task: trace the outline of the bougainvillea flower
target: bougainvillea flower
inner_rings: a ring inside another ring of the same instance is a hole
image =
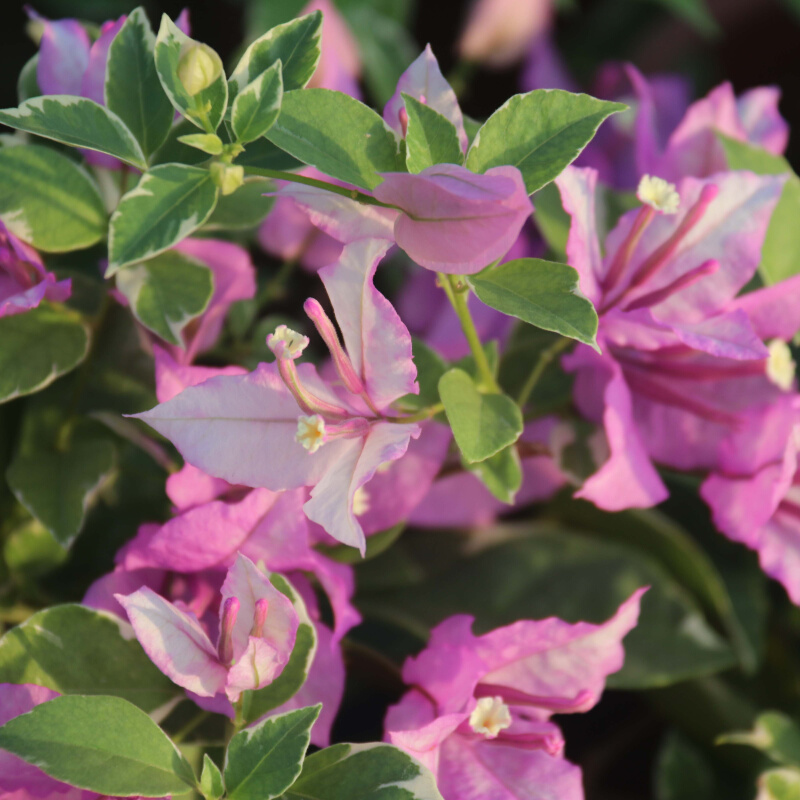
[[[730,83],[724,83],[714,89],[705,97],[692,104],[664,144],[655,124],[662,102],[646,79],[632,67],[628,69],[638,100],[638,111],[636,123],[636,151],[637,165],[640,172],[655,174],[673,182],[684,176],[705,177],[727,169],[727,164],[724,149],[716,134],[720,133],[737,140],[761,147],[775,154],[781,154],[786,148],[789,132],[788,125],[777,110],[781,92],[776,87],[760,87],[750,90],[737,98]]]
[[[550,28],[554,14],[552,0],[475,0],[470,10],[466,25],[458,44],[460,54],[465,60],[478,62],[498,67],[508,66],[522,57],[534,41]]]
[[[716,527],[730,538],[758,552],[760,563],[765,572],[782,583],[793,602],[800,605],[800,471],[798,467],[798,452],[800,448],[800,408],[797,394],[791,394],[759,413],[753,413],[749,422],[722,444],[719,471],[711,474],[701,486],[700,494],[710,507]]]
[[[455,93],[442,74],[437,60],[428,44],[423,52],[405,71],[398,80],[395,92],[384,108],[383,117],[388,125],[404,138],[406,134],[408,118],[402,94],[406,94],[429,106],[450,121],[456,129],[462,148],[465,152],[468,146],[468,139],[464,127],[463,115]]]
[[[126,21],[127,15],[102,23],[98,38],[92,43],[82,23],[75,19],[48,20],[27,6],[28,17],[43,28],[37,64],[37,83],[43,94],[74,95],[85,97],[105,106],[104,89],[109,49],[114,38]],[[89,162],[107,168],[117,168],[122,164],[110,155],[88,150],[83,152]],[[189,28],[188,11],[184,8],[175,23],[188,36]]]
[[[593,301],[600,315],[598,337],[603,355],[581,345],[563,361],[565,368],[576,373],[575,400],[583,415],[605,427],[609,459],[584,485],[579,495],[609,510],[655,504],[667,495],[650,459],[681,469],[713,469],[720,441],[726,438],[748,407],[768,402],[780,392],[766,374],[768,352],[744,309],[731,306],[737,294],[755,273],[769,220],[782,188],[783,179],[742,172],[721,174],[705,181],[687,177],[676,187],[659,179],[643,178],[639,191],[642,208],[626,213],[607,238],[604,259],[595,226],[594,197],[597,174],[591,170],[568,168],[557,181],[564,205],[572,220],[567,248],[569,263],[579,271],[581,290]]]
[[[261,688],[271,682],[281,673],[292,652],[299,622],[297,612],[289,599],[274,587],[267,576],[244,556],[239,555],[222,585],[216,645],[192,613],[181,609],[145,587],[127,596],[118,595],[117,599],[126,611],[137,637],[150,658],[171,680],[200,697],[214,697],[222,693],[232,702],[237,701],[242,691]]]
[[[304,508],[307,516],[340,541],[364,549],[364,535],[354,512],[354,497],[380,466],[405,454],[410,438],[419,434],[419,425],[406,424],[392,413],[391,404],[404,395],[418,392],[409,333],[390,304],[374,287],[373,274],[388,245],[384,242],[356,242],[345,249],[339,262],[320,271],[343,334],[345,346],[341,345],[333,324],[316,301],[308,300],[305,308],[330,351],[339,380],[333,385],[322,380],[311,364],[295,365],[309,339],[282,326],[267,340],[277,359],[244,376],[220,376],[190,388],[140,417],[173,441],[189,463],[208,474],[231,483],[280,491],[306,486],[313,487]]]
[[[37,252],[19,239],[0,221],[0,317],[22,313],[38,306],[44,299],[61,303],[71,295],[71,280],[56,281],[55,276],[46,270]]]
[[[545,797],[574,800],[583,798],[580,769],[563,758],[563,736],[551,719],[552,714],[588,711],[600,700],[607,676],[621,669],[624,659],[623,638],[637,624],[642,589],[626,600],[608,622],[598,625],[582,622],[573,625],[554,618],[537,621],[520,621],[478,637],[472,633],[473,617],[461,615],[449,618],[433,629],[427,648],[417,657],[408,659],[403,668],[403,680],[413,688],[386,714],[386,739],[410,753],[433,771],[444,800],[539,800]]]
[[[323,13],[320,61],[309,83],[309,87],[324,88],[340,91],[357,98],[362,96],[357,82],[361,73],[361,64],[358,45],[350,31],[346,22],[334,4],[328,0],[311,0],[299,14],[306,15],[318,10]]]

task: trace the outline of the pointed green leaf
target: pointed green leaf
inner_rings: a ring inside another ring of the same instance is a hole
[[[234,70],[229,81],[230,93],[233,98],[260,75],[280,60],[283,66],[283,86],[286,91],[304,88],[307,84],[317,67],[320,55],[320,41],[322,30],[322,11],[316,11],[272,28],[252,43],[247,49]]]
[[[203,765],[201,774],[199,787],[203,797],[207,800],[219,800],[225,794],[225,789],[221,773],[219,769],[206,752],[203,758]]]
[[[418,173],[430,166],[443,163],[463,164],[464,157],[455,126],[447,119],[429,106],[406,94],[403,94],[408,120],[406,139],[406,164],[410,173]]]
[[[529,258],[514,260],[472,276],[469,281],[479,299],[490,307],[543,329],[555,332],[597,348],[596,337],[598,322],[597,313],[589,300],[578,289],[578,274],[575,269],[564,264]]]
[[[217,189],[207,169],[180,164],[165,164],[154,168],[143,175],[137,186],[122,198],[110,220],[109,255],[109,266],[105,277],[110,277],[123,267],[148,259],[170,248],[191,234],[209,218],[217,203]]]
[[[44,305],[27,312],[0,318],[0,402],[6,402],[22,395],[26,395],[44,388],[57,378],[71,370],[83,360],[87,352],[89,340],[88,331],[77,315],[63,308]]]
[[[717,744],[735,744],[751,746],[763,752],[776,762],[789,766],[800,767],[800,727],[794,720],[779,711],[769,711],[758,715],[754,728],[750,731],[728,733],[718,738]]]
[[[261,223],[274,205],[275,199],[271,194],[275,189],[275,184],[268,179],[255,176],[245,178],[243,185],[232,194],[225,196],[220,196],[214,211],[204,226],[204,231],[211,230],[241,230],[255,227]]]
[[[161,797],[185,792],[195,784],[191,767],[172,742],[148,715],[123,699],[115,697],[70,695],[58,697],[34,707],[30,712],[11,719],[0,730],[0,747],[34,764],[52,777],[76,787],[109,796]]]
[[[210,155],[218,155],[222,154],[224,146],[222,140],[215,134],[199,134],[182,135],[177,137],[177,141],[181,143],[199,150]]]
[[[624,110],[626,106],[620,103],[602,101],[583,94],[574,94],[561,90],[538,90],[513,96],[486,121],[479,131],[467,155],[466,166],[474,172],[482,173],[493,166],[510,165],[520,168],[529,194],[536,191],[559,175],[580,153],[593,137],[600,124],[610,115]]]
[[[211,48],[188,37],[164,13],[155,44],[155,64],[158,76],[164,91],[175,109],[194,124],[209,133],[215,132],[224,117],[228,102],[228,86],[220,57]],[[191,85],[184,85],[182,71],[191,52],[200,52],[206,67],[216,72],[210,83],[194,93]]]
[[[512,445],[490,457],[471,466],[471,470],[497,499],[504,503],[513,504],[516,494],[521,487],[523,475],[520,457],[516,447]]]
[[[56,606],[37,612],[20,625],[9,630],[0,640],[0,683],[29,683],[47,687],[63,694],[100,694],[121,697],[149,713],[154,713],[169,706],[180,690],[152,663],[132,633],[131,627],[114,616],[79,605],[68,604]]]
[[[277,61],[273,66],[266,70],[240,91],[233,103],[231,119],[233,131],[237,141],[245,144],[259,138],[265,134],[279,117],[283,95],[283,85],[281,71],[281,62]]]
[[[306,758],[300,778],[284,793],[285,800],[353,800],[357,798],[383,800],[442,800],[433,776],[428,769],[399,749],[385,744],[338,744],[313,754]]]
[[[714,800],[719,796],[713,769],[704,756],[703,752],[689,740],[673,731],[668,733],[658,755],[655,780],[656,800]]]
[[[21,504],[40,521],[62,546],[69,547],[82,528],[87,510],[115,467],[115,449],[112,441],[89,434],[80,429],[75,429],[67,444],[58,449],[26,449],[19,452],[9,466],[6,475],[10,487]]]
[[[146,327],[166,341],[176,345],[182,345],[181,332],[186,325],[206,309],[213,293],[214,285],[211,270],[205,265],[177,251],[168,251],[147,261],[120,271],[117,276],[117,287],[128,299],[135,317]]]
[[[760,776],[758,782],[759,792],[757,800],[800,800],[800,770],[785,768],[769,770]]]
[[[50,148],[34,145],[22,145],[0,149],[0,218],[12,232],[38,249],[51,252],[64,252],[88,247],[104,238],[107,227],[107,215],[102,196],[88,172],[70,158]]]
[[[261,689],[243,692],[243,717],[247,723],[258,719],[287,701],[296,694],[305,682],[316,652],[317,642],[316,631],[301,597],[296,593],[285,579],[277,573],[272,573],[271,580],[274,586],[291,600],[298,614],[300,621],[294,646],[288,662],[280,674],[272,683]]]
[[[357,186],[370,189],[382,182],[378,172],[405,171],[397,139],[378,114],[357,100],[343,93],[327,89],[316,88],[285,92],[279,118],[266,135],[269,140],[304,163],[314,166],[326,174]]]
[[[517,440],[522,433],[523,423],[521,409],[508,397],[501,394],[481,394],[470,376],[462,370],[455,368],[444,374],[439,382],[439,393],[455,438],[465,460],[469,463],[479,462],[494,455]]]
[[[279,796],[292,785],[300,774],[310,739],[310,731],[318,716],[322,706],[317,705],[288,712],[268,718],[236,734],[231,740],[226,753],[224,776],[229,800],[271,800]]]
[[[161,86],[155,66],[155,37],[143,8],[139,7],[129,14],[124,24],[112,41],[109,49],[104,91],[106,106],[122,120],[138,141],[146,157],[155,152],[164,142],[171,128],[174,114],[172,105]]]
[[[90,99],[69,95],[48,95],[27,100],[16,109],[0,110],[0,122],[10,127],[70,145],[106,153],[142,170],[147,168],[145,157],[139,144],[120,118],[110,110]]]

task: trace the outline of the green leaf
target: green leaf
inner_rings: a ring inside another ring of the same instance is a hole
[[[462,164],[464,157],[455,126],[447,119],[429,106],[404,93],[403,97],[408,118],[408,124],[406,138],[406,164],[410,173],[418,173],[430,166],[442,163]]]
[[[765,175],[776,175],[785,174],[789,176],[777,205],[773,212],[762,249],[759,272],[766,285],[777,283],[800,272],[800,227],[796,223],[800,210],[800,180],[786,160],[763,149],[730,138],[718,133],[717,137],[723,145],[729,168],[733,170],[746,170]]]
[[[467,155],[466,167],[474,172],[482,173],[492,167],[506,165],[518,167],[522,173],[528,192],[533,193],[554,179],[574,160],[593,137],[600,124],[610,115],[624,110],[626,106],[620,103],[602,101],[583,94],[574,94],[561,90],[538,90],[513,96],[486,121],[478,133]]]
[[[29,577],[38,577],[48,573],[65,562],[68,553],[36,519],[30,519],[27,523],[8,534],[3,547],[3,556],[10,571]],[[2,655],[0,655],[0,675],[2,672]]]
[[[323,706],[319,705],[303,708],[271,717],[234,735],[229,744],[226,754],[224,772],[228,800],[271,800],[279,796],[292,785],[300,774],[310,739],[310,732]]]
[[[405,528],[405,523],[401,522],[385,530],[370,535],[367,539],[365,552],[363,556],[350,545],[332,545],[318,544],[317,549],[327,557],[340,563],[349,564],[359,564],[376,557],[388,549],[401,535]]]
[[[671,731],[666,737],[658,755],[655,780],[656,800],[716,800],[719,796],[714,773],[701,750],[684,737]]]
[[[149,157],[163,144],[171,128],[174,114],[172,105],[161,86],[155,64],[155,38],[144,10],[140,7],[129,14],[124,24],[112,41],[109,48],[104,91],[106,107],[122,120],[140,144],[145,156]]]
[[[376,112],[346,94],[328,89],[315,88],[285,92],[280,117],[266,135],[269,140],[304,163],[314,166],[327,175],[363,188],[372,189],[381,182],[380,172],[405,171],[395,134]]]
[[[471,470],[494,496],[503,503],[513,504],[516,494],[521,487],[523,475],[520,457],[515,445],[511,445],[492,456],[478,463],[471,466]]]
[[[195,784],[191,768],[172,742],[146,713],[124,700],[116,697],[71,695],[58,697],[34,707],[30,712],[11,719],[0,730],[0,747],[37,766],[50,776],[76,787],[110,796],[162,797],[166,795],[184,793]]]
[[[203,757],[203,763],[199,787],[203,797],[207,800],[220,800],[225,792],[225,788],[222,776],[219,769],[206,752]]]
[[[135,188],[123,196],[110,220],[109,266],[105,277],[110,277],[123,267],[154,257],[175,245],[199,228],[212,214],[217,202],[217,189],[208,171],[202,168],[179,164],[163,164],[144,174]]]
[[[276,26],[254,41],[247,49],[231,75],[229,82],[231,98],[235,96],[278,61],[282,61],[283,86],[286,91],[304,88],[316,70],[320,55],[320,42],[323,18],[320,10],[315,12]]]
[[[537,327],[580,341],[597,349],[596,338],[598,318],[592,303],[582,295],[578,286],[578,272],[573,268],[564,264],[523,257],[489,269],[470,277],[469,281],[478,298],[487,305],[508,315],[513,316]]]
[[[18,77],[17,84],[17,92],[18,102],[21,103],[33,97],[41,96],[42,92],[38,84],[38,80],[37,76],[39,55],[36,52],[24,65]]]
[[[110,110],[90,99],[69,95],[49,95],[30,99],[24,102],[16,109],[0,110],[0,122],[10,127],[70,145],[106,153],[142,170],[147,168],[145,157],[139,144],[120,118]]]
[[[270,579],[274,586],[291,600],[298,614],[300,621],[294,647],[288,662],[276,680],[262,689],[243,692],[242,714],[246,723],[253,722],[284,703],[296,694],[305,682],[316,652],[317,642],[316,631],[302,599],[284,578],[277,573],[273,573]]]
[[[22,450],[15,456],[6,473],[8,483],[19,502],[35,517],[39,520],[62,546],[69,547],[80,532],[88,509],[115,467],[115,449],[112,440],[84,433],[82,429],[75,429],[66,444],[57,449],[35,447]]]
[[[523,423],[521,409],[508,397],[501,394],[481,394],[470,376],[462,370],[455,368],[444,374],[439,382],[439,393],[456,441],[467,463],[479,462],[492,456],[517,440],[522,433]]]
[[[699,32],[709,37],[718,35],[720,31],[718,24],[708,8],[706,0],[650,0],[663,7],[692,26]]]
[[[0,184],[3,188],[0,198],[0,218],[12,232],[38,249],[50,252],[63,252],[89,247],[105,237],[107,226],[107,214],[100,191],[86,170],[64,155],[50,148],[33,145],[0,148]]]
[[[130,626],[113,616],[78,604],[57,605],[35,613],[20,625],[9,630],[0,640],[0,682],[41,685],[64,694],[111,695],[125,699],[147,712],[153,714],[167,708],[180,691],[150,660],[132,633]]]
[[[164,13],[155,45],[155,66],[163,89],[175,109],[194,124],[209,133],[215,132],[223,119],[228,103],[228,87],[223,66],[219,57],[211,48],[196,41],[187,36]],[[188,53],[193,52],[193,48],[199,48],[217,73],[211,83],[192,95],[181,79],[180,70]]]
[[[222,154],[224,147],[222,140],[215,134],[199,134],[180,135],[176,140],[181,143],[199,150],[210,155],[218,155]]]
[[[243,185],[234,193],[226,196],[220,196],[214,211],[204,226],[204,230],[242,230],[252,228],[260,224],[272,208],[275,202],[275,198],[269,194],[275,191],[275,183],[265,178],[254,176],[245,178]]]
[[[284,800],[354,800],[358,798],[373,800],[442,800],[434,778],[428,769],[399,749],[385,744],[338,744],[313,754],[306,758],[301,775],[294,785],[284,794]]]
[[[550,183],[535,193],[533,200],[535,211],[533,217],[534,223],[549,247],[559,261],[567,262],[566,247],[570,228],[571,218],[563,208],[558,188],[554,183]]]
[[[0,348],[0,402],[5,402],[43,389],[59,377],[76,367],[86,356],[89,340],[88,331],[76,314],[60,307],[43,305],[28,312],[0,318],[0,340],[3,344]]]
[[[282,68],[281,62],[277,61],[272,67],[262,73],[238,93],[233,103],[231,120],[233,131],[238,141],[245,144],[263,136],[279,117],[283,95]]]
[[[166,341],[176,345],[182,345],[181,333],[184,327],[206,309],[213,293],[214,285],[211,270],[205,265],[177,251],[168,251],[154,258],[123,270],[117,275],[117,287],[128,299],[135,317],[146,327]]]
[[[769,756],[772,760],[784,765],[795,767],[800,767],[800,726],[793,720],[781,712],[775,711],[768,711],[759,715],[752,731],[727,733],[717,738],[717,744],[739,744],[753,747]]]
[[[447,371],[448,365],[444,359],[421,339],[414,337],[412,341],[412,348],[414,363],[417,369],[417,379],[419,386],[419,394],[409,394],[400,399],[399,403],[406,409],[415,410],[435,404],[439,402],[438,383],[443,374]]]
[[[759,777],[758,784],[760,790],[757,800],[800,800],[800,770],[783,768],[771,770],[764,773]]]

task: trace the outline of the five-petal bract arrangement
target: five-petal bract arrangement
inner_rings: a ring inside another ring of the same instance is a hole
[[[765,696],[794,710],[796,605],[800,604],[800,420],[794,354],[800,319],[799,181],[784,157],[790,129],[779,111],[780,90],[765,86],[737,95],[729,82],[694,102],[686,78],[607,61],[583,95],[554,42],[558,3],[479,0],[471,5],[458,46],[462,60],[446,79],[429,44],[415,59],[401,4],[312,1],[293,18],[291,4],[246,2],[247,46],[230,62],[190,34],[188,11],[152,26],[143,8],[97,25],[26,10],[37,49],[18,79],[19,106],[0,110],[0,422],[7,491],[0,492],[0,798],[174,797],[192,791],[207,800],[583,800],[585,783],[598,793],[606,761],[655,763],[657,800],[729,796],[758,783],[761,799],[788,797],[800,785],[800,728],[787,715],[763,713],[751,732],[716,739],[760,748],[777,766],[744,764],[732,783],[707,744],[734,724],[747,729]],[[508,67],[525,58],[520,92],[479,121],[462,111],[474,70]],[[773,590],[769,620],[765,574],[782,584]],[[628,730],[619,719],[638,714],[643,725]],[[680,12],[708,26],[705,10]]]

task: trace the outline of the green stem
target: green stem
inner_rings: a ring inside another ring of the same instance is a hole
[[[446,294],[458,318],[473,355],[484,389],[492,393],[501,393],[501,390],[495,378],[482,344],[467,304],[468,291],[465,286],[460,286],[457,278],[448,274],[438,273],[439,282]]]
[[[572,344],[572,340],[565,337],[561,337],[552,345],[540,353],[539,358],[537,362],[519,393],[517,400],[518,405],[523,408],[528,401],[534,389],[542,375],[554,358]]]
[[[316,179],[289,172],[268,169],[259,167],[247,166],[246,170],[252,174],[264,177],[307,185],[346,197],[360,203],[387,208],[397,208],[394,206],[383,203],[371,196],[360,191],[339,186]]]
[[[177,744],[182,742],[186,737],[190,733],[212,715],[207,711],[200,711],[193,717],[174,735],[172,737],[173,742]]]

